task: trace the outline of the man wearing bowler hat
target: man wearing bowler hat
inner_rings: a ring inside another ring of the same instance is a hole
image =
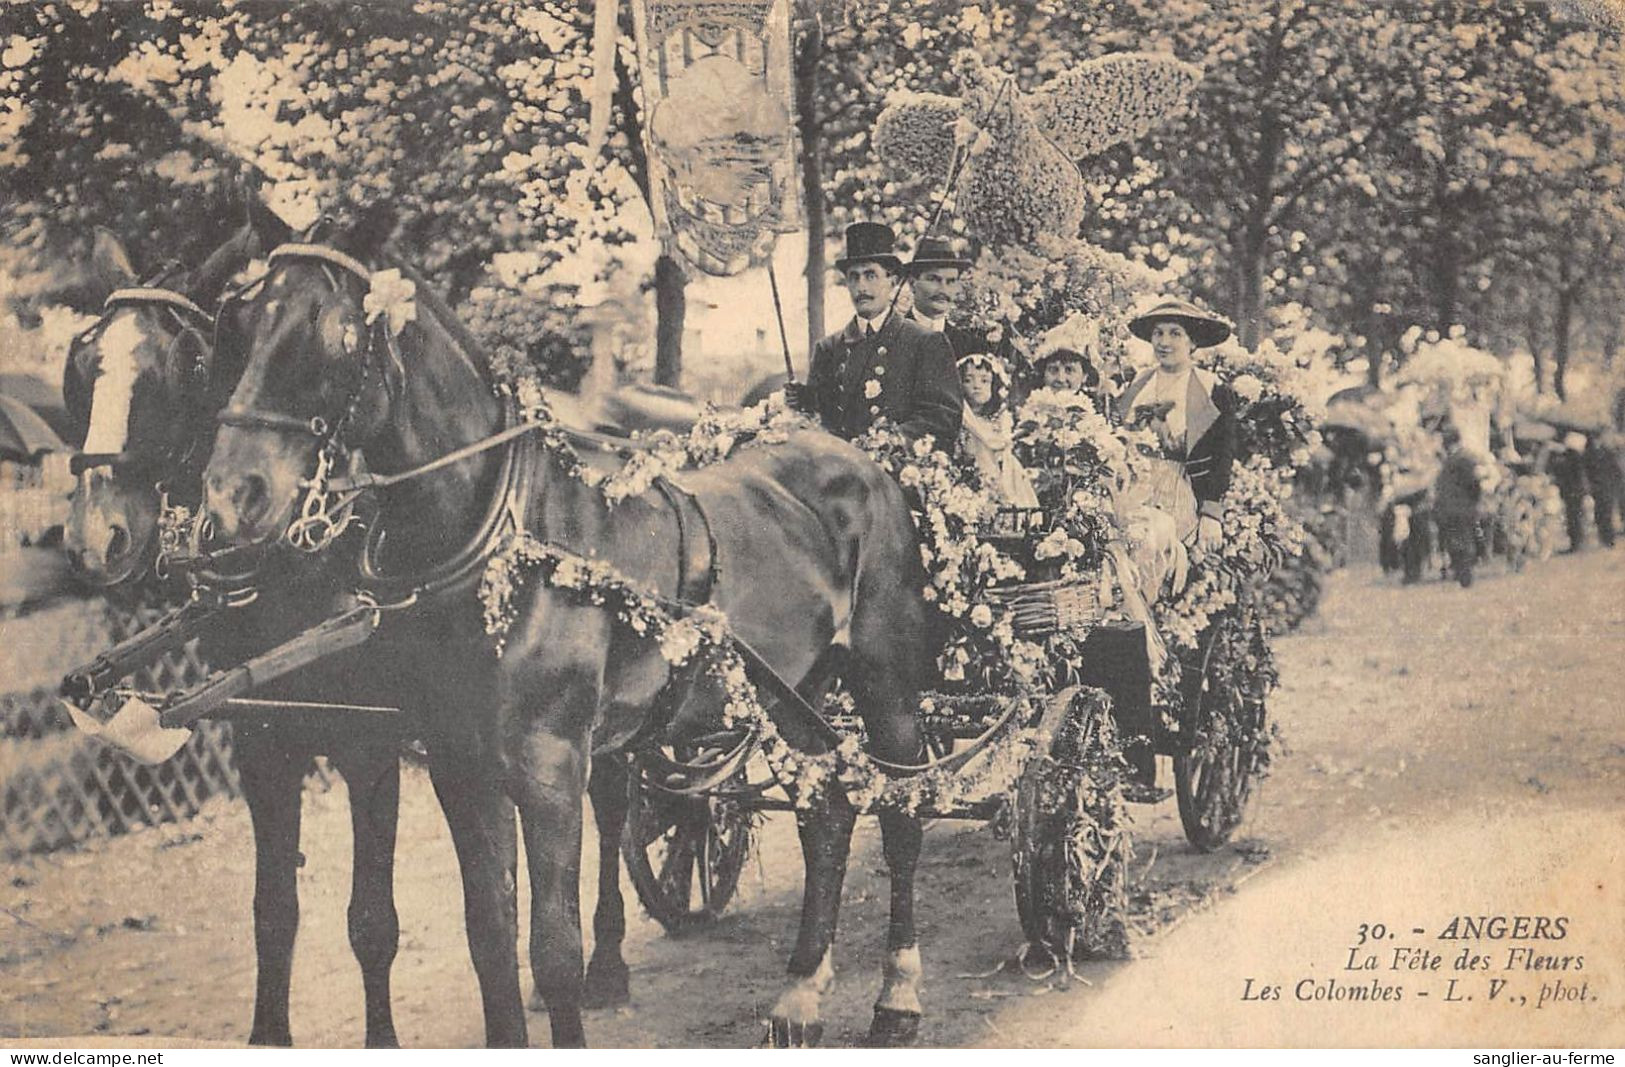
[[[846,254],[836,261],[856,312],[845,328],[819,341],[814,348],[808,382],[787,384],[786,399],[792,408],[819,418],[827,430],[848,440],[858,436],[884,415],[911,438],[933,437],[939,449],[950,450],[958,436],[962,414],[962,403],[952,348],[947,339],[893,312],[895,291],[903,271],[889,227],[862,221],[846,229]]]
[[[941,333],[948,339],[956,361],[970,355],[992,351],[985,335],[950,322],[948,317],[955,307],[961,294],[963,272],[971,266],[970,260],[954,252],[950,243],[942,238],[928,236],[921,239],[906,270],[913,299],[912,320],[930,332]]]

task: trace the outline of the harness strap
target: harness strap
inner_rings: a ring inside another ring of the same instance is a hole
[[[355,276],[362,281],[370,284],[372,273],[361,261],[339,250],[321,245],[294,242],[280,245],[267,254],[267,263],[274,263],[280,258],[296,258],[315,259],[337,266]]]
[[[157,305],[166,306],[186,313],[213,326],[214,318],[186,296],[166,288],[147,286],[117,288],[104,300],[103,311],[110,311],[122,306],[141,305]]]
[[[447,560],[416,574],[395,577],[383,574],[378,559],[384,532],[381,521],[375,522],[369,530],[359,566],[363,593],[384,606],[400,605],[459,586],[477,581],[484,565],[510,533],[526,529],[528,505],[534,477],[537,449],[516,442],[521,435],[515,432],[503,439],[512,443],[503,456],[496,489],[483,520],[465,546]],[[469,456],[495,446],[491,437],[470,447]],[[505,421],[517,418],[517,407],[510,399],[505,408]],[[529,431],[538,424],[522,423],[509,429]]]
[[[653,484],[672,509],[678,532],[676,599],[691,607],[706,603],[714,590],[716,577],[716,541],[707,518],[694,495],[663,478],[657,478]]]

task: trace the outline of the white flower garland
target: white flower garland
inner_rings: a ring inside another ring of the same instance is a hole
[[[480,588],[487,632],[497,639],[499,651],[516,614],[515,596],[527,575],[586,604],[613,609],[618,622],[656,643],[663,658],[673,669],[694,662],[720,684],[724,694],[723,721],[727,727],[750,730],[775,777],[789,788],[797,807],[810,807],[831,784],[837,784],[855,809],[866,812],[884,807],[910,811],[950,809],[1007,794],[1033,755],[1048,751],[1048,738],[1028,725],[1038,719],[1032,704],[1012,718],[1009,728],[969,765],[953,770],[937,767],[906,777],[891,777],[862,748],[858,736],[848,736],[833,751],[819,755],[804,754],[785,741],[749,679],[723,612],[703,605],[677,618],[648,591],[633,584],[606,562],[584,558],[525,534],[512,537],[489,561]],[[1032,693],[1012,698],[1033,701]]]

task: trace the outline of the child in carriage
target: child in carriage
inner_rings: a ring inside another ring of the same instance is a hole
[[[1001,359],[988,353],[973,353],[960,358],[958,365],[964,410],[961,427],[960,447],[975,466],[984,486],[991,490],[1003,506],[1037,509],[1039,501],[1030,478],[1016,457],[1012,445],[1012,416],[1008,405],[1009,375]]]

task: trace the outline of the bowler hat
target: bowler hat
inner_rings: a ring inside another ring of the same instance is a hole
[[[970,260],[954,253],[951,243],[947,239],[927,236],[920,239],[913,257],[906,268],[908,275],[916,275],[927,269],[936,268],[952,268],[962,270],[968,269],[971,265]]]
[[[1229,323],[1182,300],[1168,297],[1129,322],[1129,330],[1135,337],[1150,342],[1155,325],[1162,322],[1173,322],[1183,327],[1191,339],[1194,347],[1201,348],[1220,344],[1230,336],[1231,330]]]
[[[882,264],[894,273],[902,273],[902,265],[894,249],[894,236],[890,228],[882,224],[870,222],[859,222],[848,225],[845,232],[846,254],[835,261],[836,270],[843,271],[857,264],[871,262]]]

